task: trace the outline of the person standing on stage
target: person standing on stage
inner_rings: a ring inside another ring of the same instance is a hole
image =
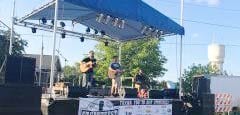
[[[135,81],[134,79],[135,84],[135,88],[139,89],[138,90],[138,92],[142,89],[147,87],[144,86],[148,85],[146,83],[146,79],[143,73],[142,69],[139,69],[139,70],[136,76],[135,77]]]
[[[121,81],[120,77],[122,72],[123,72],[120,64],[118,58],[118,56],[113,56],[112,61],[112,62],[109,67],[108,75],[110,79],[112,79],[111,94],[113,96],[118,96],[119,94],[120,87],[121,83]]]
[[[94,69],[96,66],[96,59],[94,57],[94,51],[90,51],[89,54],[89,56],[88,57],[83,59],[80,64],[80,68],[83,75],[82,78],[82,87],[90,89],[93,84],[92,85],[94,74]]]

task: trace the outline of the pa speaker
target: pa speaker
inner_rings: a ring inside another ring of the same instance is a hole
[[[35,67],[36,63],[36,59],[27,57],[17,56],[8,56],[6,65],[5,82],[7,84],[23,84],[34,85]]]
[[[83,88],[78,86],[69,86],[68,89],[68,97],[72,98],[85,97],[86,98],[89,92],[87,88]]]
[[[179,93],[177,89],[164,89],[163,92],[164,98],[167,99],[178,99],[179,97]]]
[[[214,115],[215,107],[215,95],[213,94],[207,93],[205,94],[201,94],[200,98],[201,102],[201,106],[199,107],[201,107],[201,111],[202,115]]]
[[[122,88],[120,92],[120,96],[124,98],[137,98],[137,95],[138,93],[136,88]]]
[[[163,92],[160,90],[150,90],[148,93],[149,98],[152,99],[163,99]]]

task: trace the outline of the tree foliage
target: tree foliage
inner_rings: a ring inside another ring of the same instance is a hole
[[[1,66],[4,60],[6,55],[8,55],[9,51],[9,46],[10,32],[5,32],[7,33],[3,33],[3,35],[0,35],[0,64]],[[28,46],[27,45],[27,42],[19,37],[18,36],[14,36],[16,37],[13,40],[12,55],[19,55],[23,54],[25,50],[24,51],[24,47]]]
[[[82,75],[81,74],[79,70],[80,70],[80,63],[75,63],[75,65],[73,66],[66,66],[63,68],[64,80],[64,81],[69,82],[73,84],[78,84],[79,82],[79,78],[81,77],[78,77]]]
[[[125,70],[123,77],[132,77],[136,75],[137,71],[141,68],[144,72],[146,76],[151,80],[148,81],[153,81],[153,78],[155,78],[163,76],[166,70],[163,66],[163,65],[167,60],[162,54],[162,53],[159,49],[159,44],[161,40],[157,39],[152,39],[148,38],[150,39],[139,40],[122,43],[121,52],[121,64]],[[97,51],[96,50],[96,55],[98,59],[103,59],[105,60],[98,61],[98,65],[96,73],[96,77],[98,81],[106,82],[108,80],[107,76],[107,72],[112,56],[117,55],[118,55],[119,51],[119,48],[120,44],[113,42],[112,42],[106,47],[103,43],[99,43],[96,47]]]
[[[193,77],[199,75],[216,75],[219,70],[217,69],[215,68],[217,67],[213,67],[208,64],[209,65],[205,65],[197,64],[199,65],[192,64],[192,65],[187,68],[189,69],[185,69],[183,75],[183,89],[184,93],[191,93],[192,87],[192,85]]]

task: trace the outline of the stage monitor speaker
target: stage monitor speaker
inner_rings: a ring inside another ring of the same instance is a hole
[[[120,97],[127,98],[137,98],[137,95],[138,93],[136,88],[122,88],[120,92]]]
[[[78,115],[79,103],[79,101],[77,100],[68,99],[66,100],[56,100],[49,106],[48,107],[48,115]]]
[[[179,93],[177,89],[164,89],[163,91],[163,95],[165,99],[179,99]]]
[[[149,98],[152,99],[163,99],[163,92],[160,90],[150,90],[148,93]]]
[[[78,86],[69,86],[68,89],[68,97],[73,98],[77,98],[82,97],[86,98],[89,92],[87,88],[83,88]]]
[[[34,58],[25,57],[19,56],[8,56],[7,61],[6,68],[5,79],[5,83],[8,84],[23,84],[34,85],[35,67],[36,63],[36,59]]]

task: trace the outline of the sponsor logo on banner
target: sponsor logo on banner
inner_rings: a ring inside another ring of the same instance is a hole
[[[85,103],[85,107],[82,107],[81,105],[81,108],[79,108],[80,111],[79,112],[80,114],[78,115],[119,115],[118,111],[119,113],[118,109],[114,108],[114,107],[112,103],[112,102],[106,99],[97,99],[91,100],[83,99],[85,100],[80,100],[80,103]],[[90,101],[88,102],[83,102],[85,101]],[[78,106],[80,107],[80,105]]]

